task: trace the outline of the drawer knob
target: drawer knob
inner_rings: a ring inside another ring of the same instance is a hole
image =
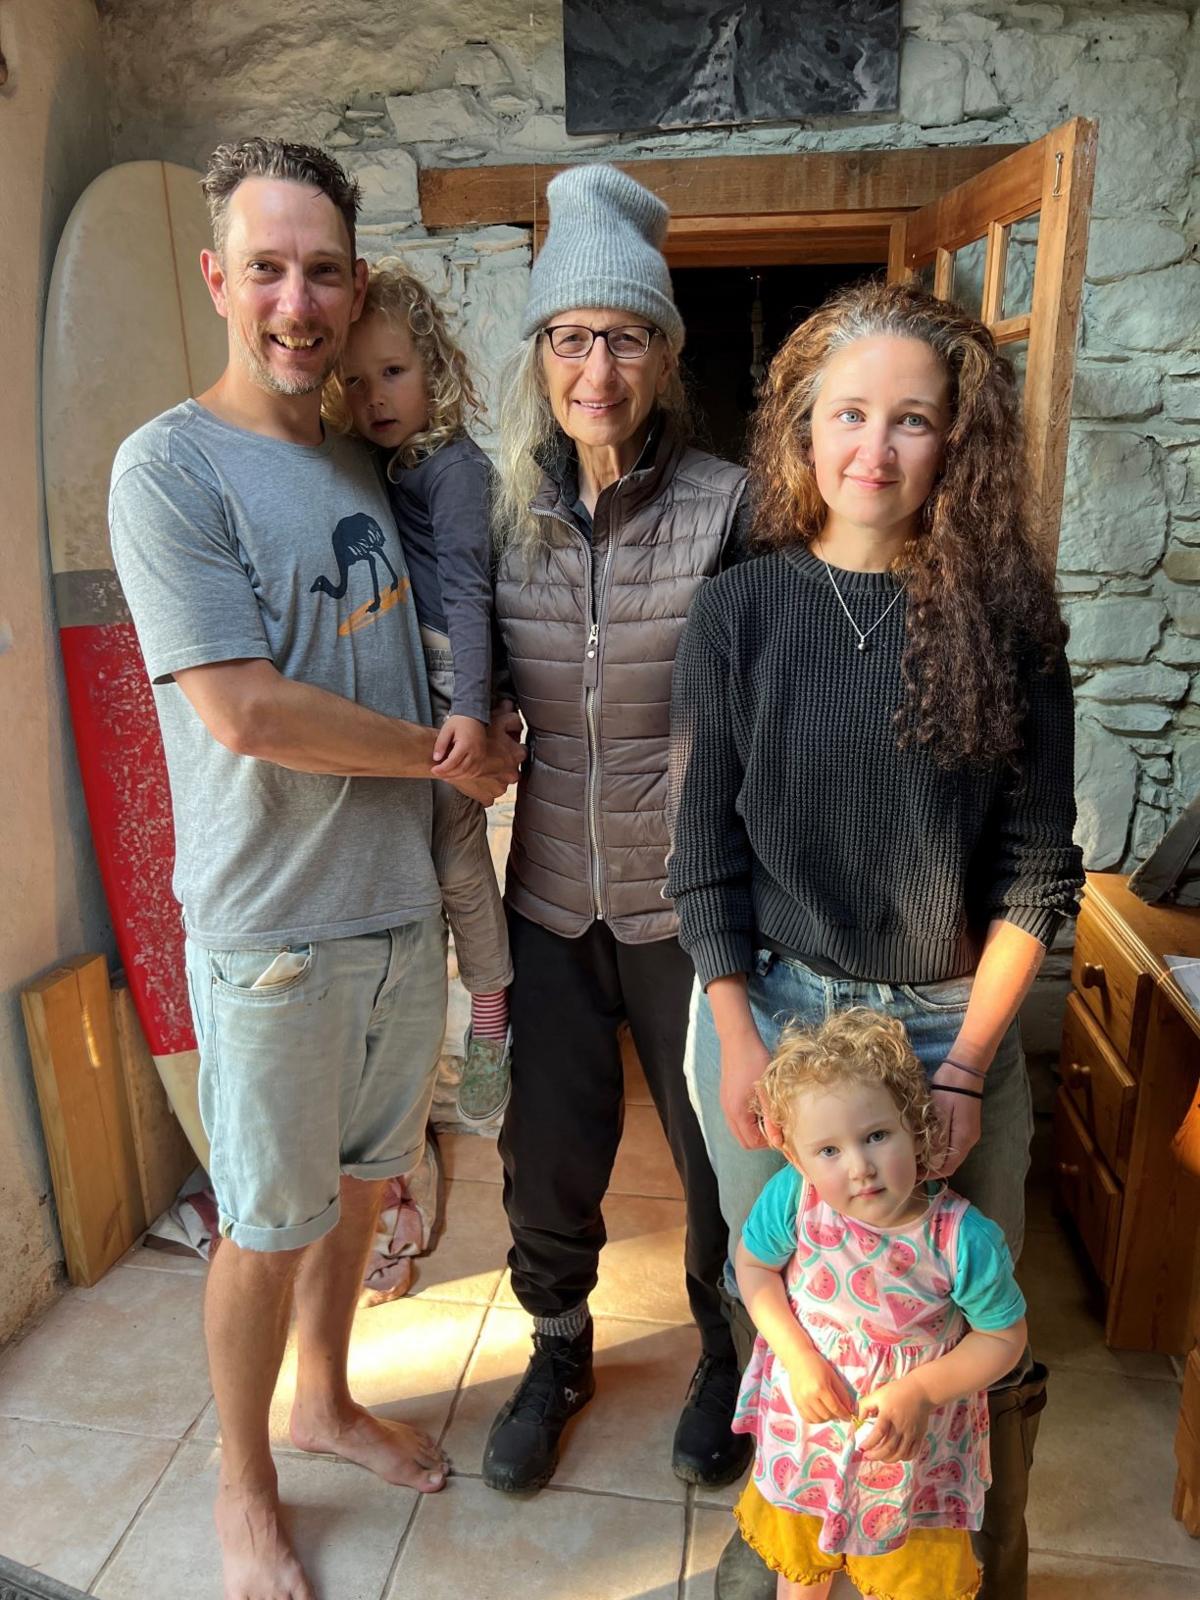
[[[1074,1085],[1085,1083],[1092,1077],[1092,1069],[1090,1065],[1073,1061],[1067,1066],[1066,1075],[1069,1084]]]
[[[1106,979],[1104,967],[1099,964],[1085,962],[1082,966],[1080,982],[1083,988],[1098,988],[1103,989],[1106,985]]]
[[[1060,1162],[1056,1165],[1058,1173],[1061,1177],[1071,1179],[1080,1177],[1080,1168],[1076,1163]]]

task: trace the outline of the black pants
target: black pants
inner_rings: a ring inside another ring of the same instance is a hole
[[[689,1302],[707,1354],[733,1358],[733,1345],[718,1289],[727,1250],[727,1230],[720,1211],[716,1181],[687,1092],[682,1067],[694,968],[674,938],[636,946],[619,944],[605,923],[595,923],[577,940],[558,936],[509,910],[509,932],[514,971],[509,1010],[513,1035],[512,1092],[499,1142],[505,1171],[504,1200],[514,1242],[508,1258],[515,1295],[529,1314],[553,1318],[584,1302],[597,1282],[598,1257],[607,1237],[601,1210],[625,1120],[623,1074],[617,1034],[621,1021],[627,1020],[684,1189],[686,1205],[685,1273]]]

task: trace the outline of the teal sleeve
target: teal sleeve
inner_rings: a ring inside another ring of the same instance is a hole
[[[1026,1314],[1026,1302],[1016,1282],[1010,1253],[1000,1228],[973,1206],[968,1206],[960,1222],[957,1244],[957,1270],[951,1298],[959,1306],[971,1328],[982,1331],[997,1331],[1011,1326]]]
[[[743,1229],[742,1241],[747,1251],[766,1266],[782,1267],[796,1250],[796,1226],[803,1180],[799,1172],[788,1164],[768,1181],[754,1205]]]

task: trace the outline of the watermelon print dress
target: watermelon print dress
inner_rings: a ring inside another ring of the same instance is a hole
[[[986,1393],[933,1409],[923,1449],[913,1462],[870,1462],[856,1447],[853,1421],[806,1424],[794,1407],[785,1369],[759,1335],[744,1375],[732,1427],[756,1438],[752,1482],[769,1504],[821,1518],[820,1549],[830,1554],[881,1556],[902,1546],[913,1528],[979,1529],[990,1474]],[[818,1350],[843,1376],[856,1399],[948,1351],[967,1333],[967,1320],[951,1293],[957,1282],[957,1246],[968,1202],[944,1188],[932,1197],[927,1210],[910,1224],[878,1232],[833,1210],[789,1167],[771,1183],[793,1179],[800,1192],[793,1253],[784,1274],[792,1310]],[[1025,1311],[998,1229],[996,1235],[1000,1275],[1007,1261],[1008,1306],[1020,1305],[1002,1326],[1011,1326]]]

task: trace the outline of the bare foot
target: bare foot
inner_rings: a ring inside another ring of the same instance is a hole
[[[319,1421],[302,1417],[298,1408],[293,1410],[289,1432],[295,1446],[306,1451],[334,1453],[371,1471],[389,1483],[413,1487],[426,1494],[443,1489],[450,1469],[449,1460],[429,1436],[403,1423],[379,1418],[356,1404],[348,1413]]]
[[[283,1527],[277,1495],[219,1486],[214,1511],[217,1532],[222,1552],[224,1600],[317,1600]]]

